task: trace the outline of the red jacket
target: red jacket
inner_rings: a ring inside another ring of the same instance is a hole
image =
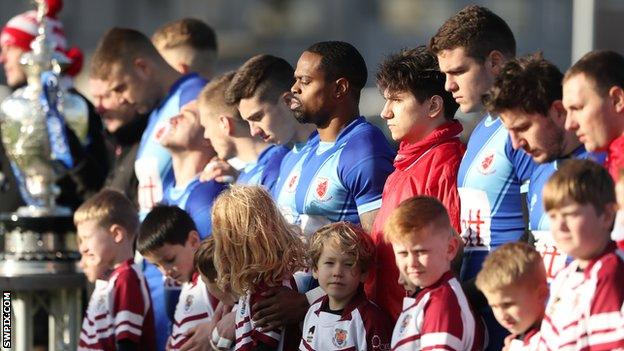
[[[403,200],[418,195],[426,195],[434,197],[440,200],[448,210],[452,225],[456,230],[460,231],[460,200],[457,188],[457,175],[460,163],[466,148],[464,144],[459,140],[459,135],[463,129],[462,125],[457,121],[451,121],[439,127],[418,143],[412,144],[401,143],[399,150],[394,162],[395,170],[388,178],[385,184],[382,197],[382,204],[373,226],[371,235],[376,246],[376,267],[371,272],[365,286],[367,296],[392,316],[395,321],[401,312],[403,299],[406,291],[397,282],[399,275],[391,245],[383,241],[383,227],[390,214]]]
[[[605,166],[608,170],[615,182],[618,181],[620,169],[624,171],[624,134],[615,139],[611,142],[608,149],[607,158],[605,162]]]

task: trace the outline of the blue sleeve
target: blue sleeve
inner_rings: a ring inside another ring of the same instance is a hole
[[[201,183],[189,196],[185,208],[195,223],[201,239],[208,237],[211,233],[211,212],[213,203],[217,196],[226,188],[225,184],[214,181],[210,181],[205,183]]]
[[[280,173],[281,165],[285,155],[291,150],[283,145],[281,146],[277,146],[269,161],[267,163],[262,175],[261,184],[265,186],[268,189],[269,193],[273,193],[276,184]]]
[[[505,152],[509,160],[513,164],[514,172],[516,177],[520,183],[524,183],[526,180],[530,179],[533,172],[538,165],[538,164],[534,162],[531,156],[521,149],[515,150],[513,148],[511,139],[509,135],[507,137],[507,141],[505,145]]]
[[[350,191],[353,195],[359,214],[369,212],[380,208],[383,189],[387,178],[394,170],[393,161],[395,154],[381,132],[376,127],[370,126],[370,129],[354,137],[350,143],[346,146],[341,155],[339,166],[339,174],[344,184]]]
[[[182,83],[183,85],[181,88],[179,102],[179,108],[180,108],[189,102],[196,99],[203,88],[208,81],[204,79],[195,74],[193,75],[195,76],[187,78],[188,80]]]

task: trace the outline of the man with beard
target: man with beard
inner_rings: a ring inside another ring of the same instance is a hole
[[[528,187],[529,228],[535,241],[535,246],[543,258],[548,280],[551,281],[555,274],[567,264],[569,257],[557,248],[551,233],[550,221],[542,203],[542,190],[546,182],[567,158],[590,158],[601,163],[604,159],[604,154],[593,154],[588,152],[573,132],[564,130],[567,114],[562,103],[562,83],[563,75],[555,65],[536,54],[508,62],[502,69],[485,101],[486,109],[493,114],[498,114],[509,132],[514,149],[524,149],[539,165],[532,173]]]

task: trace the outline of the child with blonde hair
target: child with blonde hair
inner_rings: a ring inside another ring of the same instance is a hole
[[[83,321],[78,350],[155,350],[154,318],[152,304],[148,288],[140,266],[133,262],[134,245],[139,225],[137,210],[130,200],[117,191],[106,189],[101,191],[82,204],[74,213],[74,222],[77,228],[78,244],[82,258],[80,263],[89,281],[95,284]]]
[[[286,350],[296,349],[300,339],[300,331],[295,328],[286,327],[268,331],[259,329],[251,318],[253,305],[263,299],[262,292],[272,287],[285,286],[294,290],[298,289],[293,274],[305,267],[304,243],[283,218],[267,191],[257,186],[234,185],[218,197],[213,206],[212,219],[215,248],[214,257],[218,276],[217,281],[222,290],[228,286],[239,299],[236,317],[236,342],[235,349]]]
[[[308,252],[313,273],[326,295],[311,305],[304,320],[300,350],[341,350],[345,349],[362,350],[389,350],[392,331],[390,317],[376,305],[367,299],[363,289],[363,285],[373,264],[375,252],[375,247],[371,238],[361,227],[347,222],[339,222],[323,226],[313,234],[310,239]]]
[[[485,295],[491,307],[498,322],[512,334],[505,339],[506,350],[536,349],[539,339],[539,329],[544,316],[545,306],[548,296],[548,288],[546,272],[541,255],[532,246],[522,242],[504,244],[487,257],[476,279],[476,285]]]

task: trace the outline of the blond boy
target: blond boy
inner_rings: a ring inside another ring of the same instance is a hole
[[[484,342],[484,328],[479,318],[475,316],[460,285],[451,270],[451,264],[460,246],[458,237],[454,233],[445,207],[438,199],[425,196],[417,196],[404,201],[391,214],[384,227],[384,239],[392,244],[398,269],[404,277],[421,290],[403,301],[403,310],[395,326],[391,345],[393,350],[417,350],[435,348],[454,350],[482,350]]]
[[[217,41],[214,29],[204,22],[198,19],[192,18],[182,18],[182,19],[170,22],[157,29],[151,38],[154,45],[163,57],[174,69],[183,74],[194,72],[205,78],[210,79],[214,74],[217,57]]]
[[[544,206],[550,218],[552,234],[558,246],[575,260],[556,275],[550,287],[550,296],[540,331],[540,348],[555,350],[610,350],[624,348],[624,318],[621,313],[624,300],[624,264],[623,253],[617,249],[610,237],[616,210],[616,201],[613,181],[606,169],[591,161],[585,160],[569,160],[563,164],[545,185],[543,196]]]
[[[82,256],[81,265],[89,281],[96,283],[85,314],[80,335],[79,350],[119,350],[123,349],[144,350],[155,350],[155,336],[152,306],[148,288],[140,266],[133,262],[134,251],[133,247],[139,224],[137,211],[129,199],[120,193],[112,190],[102,190],[79,207],[74,215],[74,222],[77,228],[79,250]]]
[[[485,295],[491,307],[498,322],[512,334],[506,341],[507,350],[516,350],[525,348],[534,349],[539,341],[539,330],[544,314],[545,306],[548,295],[548,288],[545,270],[541,255],[532,247],[525,243],[519,242],[505,244],[488,256],[484,262],[483,266],[476,279],[476,285]]]

